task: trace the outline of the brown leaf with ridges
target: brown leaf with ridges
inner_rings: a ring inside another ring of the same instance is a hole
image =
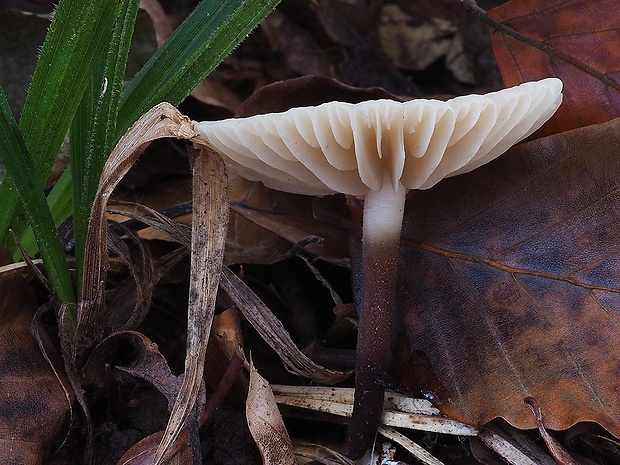
[[[544,134],[552,134],[587,125],[605,122],[620,115],[620,49],[617,45],[620,41],[620,11],[616,0],[599,0],[595,2],[588,0],[514,0],[490,11],[489,15],[499,24],[493,25],[492,41],[497,60],[505,85],[512,86],[527,81],[553,76],[561,78],[564,83],[564,103],[551,121],[545,125]]]
[[[519,429],[537,426],[523,399],[530,396],[538,399],[547,428],[560,431],[582,421],[596,421],[618,438],[620,434],[620,402],[619,398],[620,348],[616,341],[620,328],[620,284],[618,278],[620,221],[620,166],[617,155],[620,138],[620,118],[607,123],[571,131],[517,146],[500,158],[472,173],[444,181],[429,191],[417,191],[411,195],[403,228],[402,267],[403,272],[402,299],[410,351],[409,365],[401,365],[402,378],[418,371],[419,389],[438,404],[446,414],[466,423],[480,425],[501,416]]]

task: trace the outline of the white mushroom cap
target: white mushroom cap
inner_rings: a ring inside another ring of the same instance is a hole
[[[317,106],[294,108],[284,112],[210,122],[196,123],[196,130],[246,179],[262,181],[266,186],[283,191],[303,194],[324,195],[338,192],[355,195],[362,195],[382,189],[385,182],[390,183],[396,192],[401,185],[408,189],[427,189],[446,177],[468,172],[495,158],[542,126],[558,108],[562,100],[562,82],[554,77],[483,95],[469,95],[445,101],[419,99],[406,102],[387,100],[373,100],[355,104],[331,102]]]

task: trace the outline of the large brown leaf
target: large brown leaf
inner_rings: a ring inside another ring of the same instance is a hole
[[[33,289],[27,289],[20,277],[0,282],[0,463],[9,464],[33,465],[43,463],[52,445],[58,438],[62,431],[73,401],[73,395],[62,386],[68,386],[68,382],[60,372],[55,372],[42,354],[37,341],[31,333],[31,324],[36,308],[36,303],[32,297]],[[40,340],[45,344],[48,356],[52,356],[53,349],[47,341]],[[57,363],[56,368],[62,365]]]
[[[464,176],[447,180],[430,190],[414,192],[408,204],[403,232],[402,263],[402,298],[410,357],[399,369],[406,383],[417,377],[419,387],[447,413],[465,423],[480,425],[501,416],[518,428],[533,428],[537,424],[523,399],[530,396],[540,403],[545,427],[561,431],[580,421],[596,421],[616,436],[620,436],[620,346],[617,339],[620,332],[620,163],[620,118],[607,123],[571,131],[517,146],[494,162]]]
[[[513,0],[489,12],[491,17],[503,24],[494,26],[492,40],[498,64],[505,84],[511,86],[526,81],[552,76],[560,77],[565,85],[564,102],[557,114],[544,129],[546,135],[596,123],[602,123],[620,115],[620,74],[618,70],[620,59],[620,11],[616,0]]]

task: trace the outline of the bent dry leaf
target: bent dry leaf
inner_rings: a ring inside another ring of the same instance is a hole
[[[544,134],[552,134],[587,125],[604,122],[620,116],[620,76],[617,65],[620,59],[620,49],[616,46],[620,39],[620,10],[615,0],[601,0],[594,2],[586,0],[527,0],[509,2],[490,11],[489,15],[501,24],[493,25],[492,41],[497,60],[505,86],[555,75],[564,81],[564,102],[556,115],[544,128]]]
[[[531,396],[539,402],[547,429],[562,430],[584,420],[597,422],[617,437],[620,433],[620,401],[619,397],[620,347],[616,342],[620,327],[620,284],[617,279],[620,254],[617,238],[620,234],[620,163],[616,154],[620,141],[620,118],[610,122],[560,134],[517,146],[498,160],[470,174],[447,180],[430,190],[416,192],[411,196],[403,229],[401,300],[408,339],[409,365],[399,365],[402,379],[412,372],[419,381],[417,386],[448,415],[468,424],[481,425],[499,416],[519,428],[533,428],[537,426],[523,399]]]
[[[222,266],[228,211],[228,199],[226,193],[226,178],[223,162],[206,149],[195,156],[193,179],[192,257],[188,322],[188,336],[185,375],[161,444],[158,449],[153,463],[159,463],[184,427],[195,404],[201,384],[205,353],[215,305],[215,298]],[[84,273],[76,336],[75,350],[91,347],[102,338],[106,314],[104,292],[108,264],[107,249],[107,226],[105,214],[109,197],[116,186],[133,165],[150,142],[158,138],[171,137],[188,140],[194,139],[196,134],[190,121],[169,104],[163,103],[154,107],[139,119],[123,137],[110,156],[104,167],[92,211],[85,254],[85,262],[91,265]]]
[[[90,347],[93,342],[101,339],[105,313],[104,289],[101,283],[105,283],[108,264],[107,253],[107,226],[105,212],[112,191],[137,160],[145,148],[156,138],[173,137],[190,140],[196,135],[190,121],[169,104],[163,103],[154,107],[135,123],[119,142],[104,166],[95,200],[91,212],[84,261],[90,265],[85,271],[83,276],[81,301],[79,305],[77,334],[81,344]]]

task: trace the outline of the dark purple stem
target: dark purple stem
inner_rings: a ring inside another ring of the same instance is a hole
[[[358,331],[356,362],[354,409],[344,447],[344,453],[351,458],[359,458],[370,448],[377,432],[383,407],[386,375],[390,367],[392,356],[393,317],[398,276],[398,255],[400,234],[404,207],[405,191],[401,185],[396,191],[388,185],[380,191],[367,195],[365,200],[364,215],[362,274],[362,300]]]

